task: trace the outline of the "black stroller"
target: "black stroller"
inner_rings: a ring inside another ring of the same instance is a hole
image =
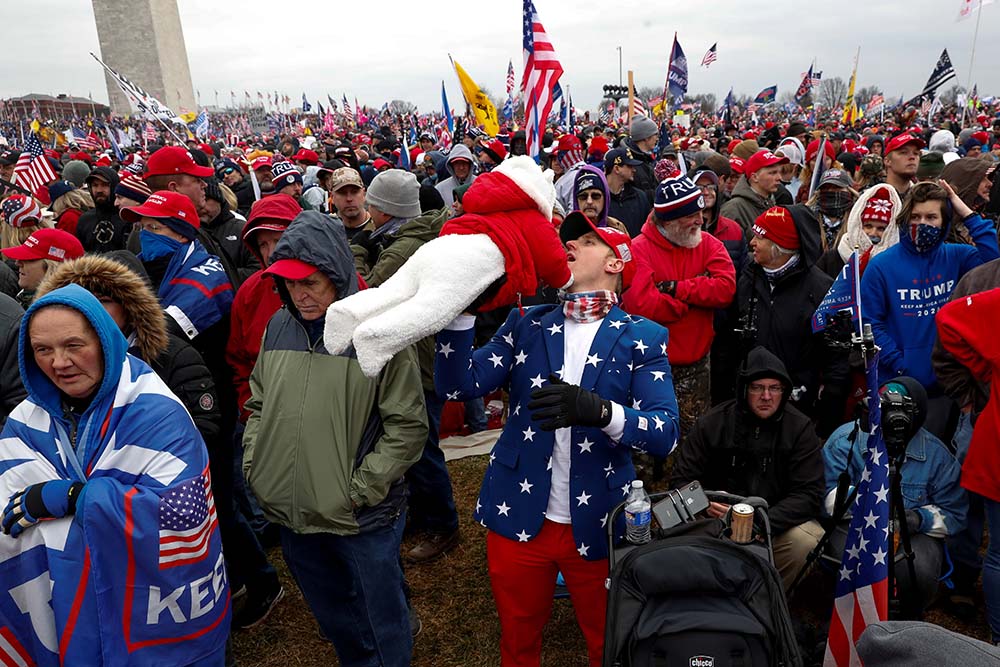
[[[774,568],[766,500],[706,492],[707,499],[728,504],[745,503],[754,507],[754,541],[745,545],[730,541],[729,519],[695,519],[688,511],[685,522],[666,530],[654,528],[652,542],[637,546],[627,543],[615,544],[614,527],[625,503],[615,509],[608,524],[610,578],[603,667],[801,667],[802,661],[795,638],[780,578]],[[655,509],[662,502],[671,503],[683,516],[684,507],[675,490],[650,497]]]

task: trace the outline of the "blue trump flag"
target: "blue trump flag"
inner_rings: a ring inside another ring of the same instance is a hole
[[[441,93],[444,117],[445,117],[449,133],[453,134],[455,129],[454,125],[454,121],[447,98],[444,81],[442,79]]]
[[[856,250],[851,255],[812,317],[812,331],[816,333],[825,330],[833,315],[841,310],[850,309],[852,314],[852,320],[856,326],[860,318],[860,296],[859,292],[860,282],[858,274],[858,255]]]
[[[682,101],[684,96],[687,92],[688,86],[688,62],[675,33],[674,39],[671,51],[668,72],[667,87],[670,94],[676,102]]]
[[[777,86],[773,85],[762,90],[754,99],[754,103],[759,104],[768,104],[775,101]]]
[[[42,297],[25,315],[21,326],[20,367],[29,396],[13,410],[3,430],[0,451],[0,497],[6,498],[37,484],[65,480],[83,483],[74,515],[29,524],[18,538],[0,534],[0,575],[6,591],[0,595],[0,664],[57,667],[61,665],[221,665],[229,629],[230,595],[210,482],[206,448],[186,409],[146,363],[126,354],[126,341],[94,296],[72,284]],[[105,365],[102,381],[88,408],[78,417],[75,442],[68,437],[70,423],[63,416],[59,391],[43,374],[25,340],[28,322],[40,306],[61,304],[81,312],[99,334]]]

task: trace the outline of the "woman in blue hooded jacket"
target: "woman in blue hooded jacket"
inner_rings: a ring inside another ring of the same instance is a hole
[[[12,411],[0,436],[0,498],[4,503],[0,541],[0,565],[7,595],[0,596],[0,630],[5,650],[13,650],[25,665],[222,665],[229,626],[230,600],[204,443],[187,411],[146,363],[127,354],[125,337],[95,296],[77,285],[68,285],[37,300],[22,318],[19,341],[19,368],[28,397]]]
[[[900,228],[899,243],[871,259],[861,281],[861,311],[864,322],[871,323],[876,344],[880,347],[879,366],[879,381],[884,383],[895,376],[915,377],[933,397],[938,391],[930,359],[936,335],[934,316],[945,303],[960,278],[971,269],[1000,256],[995,225],[972,212],[945,181],[939,184],[927,182],[918,183],[911,188],[897,219]],[[946,243],[953,211],[961,218],[974,241],[975,246]]]

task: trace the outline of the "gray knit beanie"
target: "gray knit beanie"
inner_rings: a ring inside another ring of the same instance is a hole
[[[86,162],[79,160],[70,160],[63,166],[62,173],[63,178],[71,182],[78,188],[82,188],[91,172],[91,168]]]
[[[630,129],[630,136],[633,141],[641,141],[657,134],[659,130],[655,122],[646,116],[639,115],[633,117]]]
[[[366,196],[366,202],[387,214],[397,218],[413,218],[421,215],[419,196],[420,187],[413,173],[402,169],[389,169],[377,174],[367,189]]]

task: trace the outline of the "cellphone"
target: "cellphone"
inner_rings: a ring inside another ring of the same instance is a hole
[[[681,488],[669,491],[666,496],[655,504],[652,508],[653,514],[662,529],[667,529],[682,523],[693,521],[697,514],[708,509],[709,501],[699,481],[695,480]]]

